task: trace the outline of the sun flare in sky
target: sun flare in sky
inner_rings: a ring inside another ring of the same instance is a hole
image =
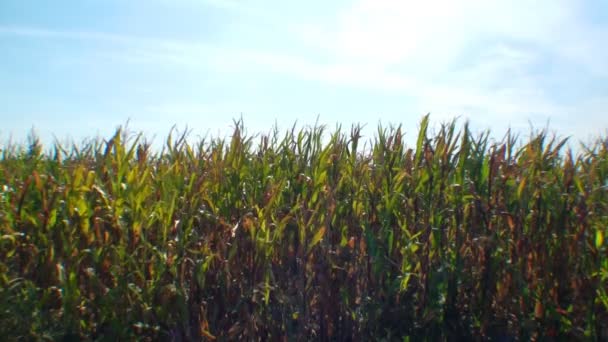
[[[333,1],[124,0],[42,1],[3,0],[0,4],[0,117],[0,140],[24,140],[32,126],[46,143],[69,137],[77,141],[90,136],[109,136],[117,126],[129,122],[129,128],[163,140],[172,125],[190,128],[195,135],[230,135],[233,119],[242,117],[249,133],[268,132],[275,123],[281,128],[318,123],[347,127],[354,123],[366,124],[370,136],[378,124],[403,124],[406,134],[413,136],[421,116],[429,112],[434,123],[456,118],[469,119],[476,129],[491,129],[499,138],[509,128],[526,133],[532,125],[540,129],[547,125],[561,136],[585,141],[608,131],[608,114],[608,5],[607,1],[525,0],[496,1],[466,0],[393,1],[387,0]]]

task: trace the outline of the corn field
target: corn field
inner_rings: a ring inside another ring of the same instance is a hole
[[[607,340],[608,336],[608,218],[608,139],[602,138],[574,153],[565,148],[566,141],[552,137],[545,131],[535,132],[524,142],[509,133],[500,141],[491,140],[489,132],[473,135],[466,123],[459,130],[455,122],[442,124],[431,134],[428,115],[421,120],[415,146],[407,147],[400,127],[379,128],[370,143],[363,146],[360,126],[328,133],[323,125],[247,137],[242,121],[237,121],[230,139],[203,139],[191,144],[186,133],[170,134],[161,150],[155,151],[144,137],[120,129],[108,140],[92,140],[69,148],[58,143],[46,150],[34,136],[26,145],[5,144],[0,151],[0,336],[9,340],[167,340],[341,341],[498,340]]]

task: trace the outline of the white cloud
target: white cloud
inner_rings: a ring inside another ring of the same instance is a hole
[[[468,0],[430,0],[422,2],[390,0],[362,0],[335,13],[334,18],[319,23],[311,16],[307,25],[301,26],[304,19],[298,18],[292,26],[280,27],[289,35],[306,51],[299,55],[278,45],[264,48],[245,48],[237,42],[231,45],[209,44],[197,41],[180,41],[89,32],[56,31],[31,28],[0,27],[0,33],[46,38],[95,40],[115,46],[104,52],[109,56],[129,62],[177,66],[190,70],[208,69],[225,73],[265,72],[283,74],[296,80],[313,80],[329,86],[351,87],[405,95],[416,113],[432,112],[438,118],[462,114],[488,124],[505,125],[515,122],[527,124],[527,119],[537,119],[541,124],[550,116],[568,117],[576,108],[560,106],[544,83],[543,75],[535,69],[549,56],[580,69],[583,76],[590,73],[602,77],[608,76],[608,50],[600,45],[608,34],[606,28],[590,26],[582,19],[582,3],[564,0],[522,0],[500,1]],[[236,1],[204,0],[204,4],[223,8],[257,18],[262,8]],[[603,122],[599,113],[607,99],[599,98],[581,105],[594,115],[595,122]],[[593,127],[561,119],[555,122],[583,133],[585,129]],[[269,16],[281,15],[268,6],[264,25],[290,23],[289,16],[270,24]],[[197,105],[190,108],[172,105],[162,110],[189,113],[204,109]],[[253,25],[255,20],[242,26]]]
[[[0,25],[0,35],[7,35],[43,39],[71,40],[93,42],[95,56],[108,59],[112,61],[120,61],[137,64],[142,63],[161,65],[165,63],[190,67],[201,65],[201,61],[223,53],[223,49],[196,41],[185,41],[166,39],[162,39],[92,31],[57,30],[37,27],[17,26],[4,27]]]
[[[379,0],[381,1],[362,1],[344,13],[338,16],[338,28],[335,38],[335,43],[331,43],[335,54],[342,58],[359,58],[374,64],[393,64],[415,59],[421,56],[428,56],[438,50],[453,51],[452,45],[460,43],[454,40],[440,39],[449,33],[448,28],[455,31],[463,29],[452,25],[457,22],[461,16],[460,9],[452,2],[443,2],[435,0],[415,3],[411,2],[391,1]],[[440,41],[441,45],[435,44]]]
[[[134,38],[122,35],[87,31],[70,31],[49,29],[37,27],[21,26],[0,26],[0,35],[9,35],[26,37],[39,38],[73,39],[76,40],[90,40],[103,41],[113,43],[121,43],[121,44],[134,42]],[[136,40],[140,41],[141,37]]]
[[[532,1],[522,0],[500,1],[466,0],[461,1],[433,0],[423,2],[388,0],[362,0],[336,16],[336,24],[323,27],[300,27],[299,34],[305,43],[316,47],[333,58],[336,64],[343,62],[342,73],[335,74],[346,82],[362,74],[358,69],[373,70],[385,79],[407,79],[399,88],[406,94],[417,99],[416,107],[419,112],[430,111],[448,117],[459,114],[468,114],[478,120],[496,124],[527,123],[528,119],[538,122],[557,115],[567,115],[575,109],[560,106],[543,82],[545,75],[537,70],[547,56],[581,68],[582,77],[588,72],[600,77],[608,75],[608,50],[598,43],[608,37],[608,30],[588,26],[582,16],[582,4],[565,0],[548,0]],[[597,103],[591,106],[597,111]]]
[[[285,74],[301,79],[316,81],[331,85],[375,90],[396,91],[403,91],[416,85],[406,77],[391,73],[368,64],[344,63],[314,63],[304,58],[296,57],[291,55],[253,51],[242,51],[231,56],[236,56],[232,61],[232,67],[240,65],[249,64],[274,72]]]
[[[426,70],[445,70],[453,60],[473,43],[479,40],[495,41],[501,39],[510,39],[526,41],[539,45],[551,45],[561,41],[562,36],[555,32],[566,31],[578,25],[578,9],[573,3],[559,0],[544,0],[532,2],[522,0],[502,1],[464,0],[460,1],[440,0],[431,0],[422,2],[389,0],[361,0],[351,7],[336,15],[336,24],[321,29],[312,25],[300,28],[300,35],[308,43],[329,51],[339,60],[357,60],[376,65],[387,66],[397,64],[413,64],[417,68],[422,67]]]
[[[582,27],[578,26],[559,31],[559,35],[563,36],[562,40],[555,46],[555,50],[562,56],[582,68],[582,72],[586,72],[591,73],[597,76],[608,77],[608,48],[602,43],[608,39],[608,27]]]

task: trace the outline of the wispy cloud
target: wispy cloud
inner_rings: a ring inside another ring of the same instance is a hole
[[[335,23],[320,27],[305,26],[299,28],[300,37],[308,44],[313,44],[330,55],[336,61],[346,61],[342,75],[357,75],[362,64],[388,79],[407,79],[407,86],[401,87],[404,93],[417,99],[417,108],[421,111],[434,111],[450,115],[467,113],[489,123],[524,122],[528,119],[545,119],[553,115],[565,115],[574,109],[560,105],[546,83],[547,71],[542,72],[544,58],[548,57],[561,63],[581,68],[580,78],[605,76],[608,69],[608,49],[597,43],[608,36],[606,28],[588,26],[583,17],[582,5],[578,2],[546,0],[531,2],[522,0],[498,1],[466,0],[462,1],[432,0],[421,3],[387,0],[362,0],[337,15]],[[592,112],[598,112],[601,101],[589,101],[588,108]]]
[[[207,39],[203,36],[187,35],[188,39],[172,39],[82,30],[73,31],[23,26],[0,26],[0,39],[7,36],[46,40],[71,40],[89,43],[91,53],[77,54],[70,58],[99,58],[107,60],[109,69],[126,65],[147,75],[161,69],[163,78],[186,84],[199,76],[216,86],[225,78],[239,84],[260,82],[247,77],[281,76],[293,90],[305,81],[317,82],[319,87],[347,89],[369,90],[370,99],[377,99],[374,94],[389,94],[394,98],[402,95],[405,110],[420,114],[432,112],[435,117],[449,117],[462,114],[482,123],[508,126],[511,122],[526,123],[529,118],[544,123],[549,116],[566,131],[586,132],[608,123],[601,113],[606,106],[606,97],[580,92],[580,96],[567,103],[555,91],[555,87],[576,87],[582,80],[593,78],[604,81],[608,76],[608,49],[601,44],[608,35],[608,27],[603,24],[590,24],[585,20],[584,3],[565,0],[507,1],[464,0],[460,1],[434,0],[419,2],[392,0],[363,0],[351,2],[331,13],[325,13],[321,22],[314,16],[299,16],[295,11],[282,13],[276,3],[263,5],[244,1],[182,0],[179,4],[225,9],[227,18],[240,21],[234,30],[217,40]],[[178,99],[168,100],[149,95],[150,106],[144,109],[149,115],[160,115],[164,112],[183,113],[184,117],[213,112],[234,116],[230,106],[209,107],[209,103],[192,101],[176,92]],[[256,29],[265,26],[260,32],[278,36],[265,38],[262,43],[246,41],[244,31]],[[572,113],[582,111],[589,113],[596,125],[571,122]],[[245,110],[254,105],[241,98],[240,108]],[[327,10],[323,3],[316,2],[317,8]],[[571,70],[569,75],[561,74],[564,69]],[[267,91],[281,91],[278,86]]]
[[[60,30],[35,27],[12,26],[6,27],[0,26],[0,36],[15,36],[38,39],[72,40],[93,43],[95,50],[95,55],[132,63],[139,63],[162,64],[171,63],[179,65],[193,66],[201,61],[201,57],[216,54],[219,49],[210,45],[200,42],[165,39],[90,31]]]
[[[250,70],[265,70],[269,72],[282,74],[299,79],[317,81],[333,85],[370,89],[393,90],[403,90],[414,86],[407,78],[375,68],[368,64],[332,63],[315,63],[304,57],[291,55],[280,52],[216,46],[194,41],[167,40],[153,38],[111,34],[99,32],[54,30],[34,27],[0,27],[0,35],[14,35],[33,38],[81,40],[106,43],[111,46],[101,47],[97,46],[96,55],[131,63],[142,63],[179,66],[189,68],[213,67],[216,71],[235,72]]]
[[[96,32],[84,31],[75,31],[59,30],[36,27],[24,26],[0,26],[0,35],[7,35],[34,38],[48,38],[61,39],[84,40],[90,40],[103,41],[113,43],[119,43],[124,44],[142,41],[142,38],[135,39],[124,35]]]

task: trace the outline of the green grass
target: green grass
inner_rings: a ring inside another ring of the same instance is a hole
[[[488,133],[474,136],[466,125],[459,131],[454,121],[441,126],[433,136],[428,136],[429,116],[422,119],[416,146],[404,146],[401,128],[379,128],[369,149],[361,150],[360,127],[327,133],[322,126],[252,137],[244,135],[243,123],[238,121],[231,138],[188,143],[186,135],[169,136],[161,152],[154,152],[142,136],[130,136],[120,129],[107,141],[95,140],[69,148],[55,144],[48,154],[34,137],[27,146],[6,145],[0,149],[0,335],[8,339],[177,340],[235,340],[408,340],[486,339],[508,336],[530,339],[598,340],[608,338],[608,206],[608,140],[603,137],[574,155],[563,147],[566,141],[552,138],[545,132],[538,132],[522,143],[509,134],[502,141],[492,142]]]

